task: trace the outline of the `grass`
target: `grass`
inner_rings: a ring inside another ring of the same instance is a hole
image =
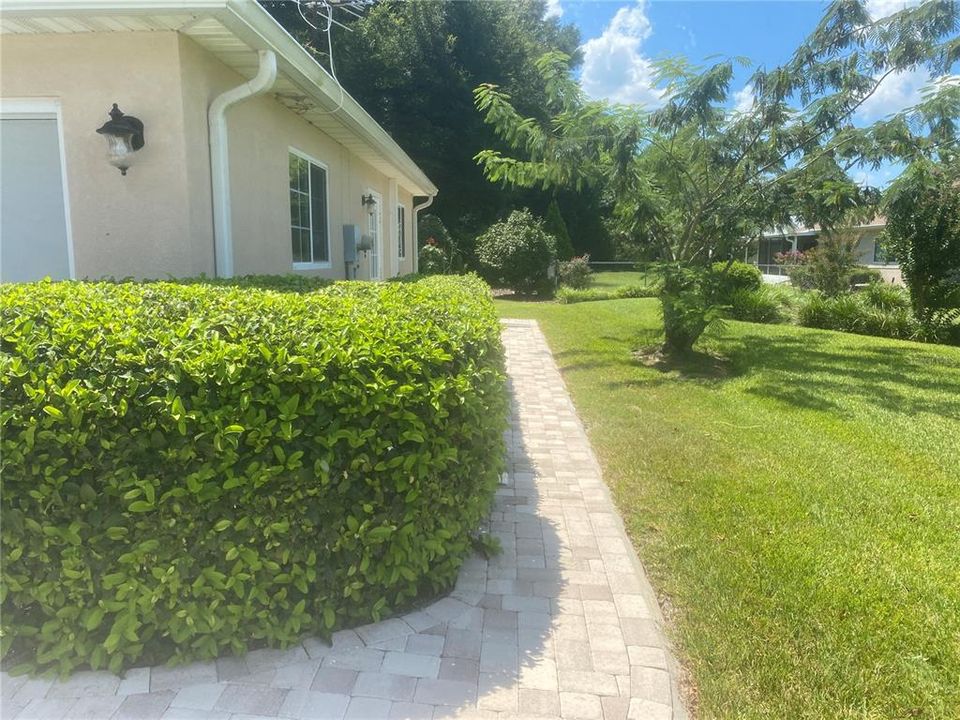
[[[612,271],[594,270],[590,276],[591,280],[590,287],[596,289],[613,290],[625,286],[634,286],[638,285],[645,286],[653,283],[657,279],[655,275],[640,271]]]
[[[680,654],[694,681],[700,718],[960,718],[960,349],[800,328],[731,322],[701,346],[714,355],[678,368],[651,368],[634,359],[633,351],[652,340],[659,328],[657,300],[625,300],[567,305],[497,301],[502,316],[537,319],[546,334],[638,550],[669,613]]]

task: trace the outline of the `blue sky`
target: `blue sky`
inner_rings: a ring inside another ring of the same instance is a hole
[[[748,57],[753,65],[740,69],[732,85],[732,104],[749,103],[751,98],[747,82],[754,66],[761,64],[772,67],[784,62],[798,45],[815,27],[828,3],[820,0],[760,0],[735,2],[726,0],[548,0],[548,12],[580,28],[585,60],[580,71],[580,81],[588,95],[613,101],[657,106],[661,97],[654,83],[652,61],[662,56],[684,55],[696,63],[705,63],[710,55]],[[900,110],[919,101],[921,88],[930,80],[924,71],[917,71],[891,76],[862,108],[855,121],[866,123]],[[867,0],[868,11],[875,17],[892,14],[914,0]],[[861,180],[882,186],[892,179],[894,169],[886,167],[877,172],[861,174]]]

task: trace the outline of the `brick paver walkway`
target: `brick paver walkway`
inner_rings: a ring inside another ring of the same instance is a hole
[[[513,400],[507,481],[498,493],[489,528],[502,542],[503,553],[489,561],[475,557],[466,561],[453,594],[416,613],[335,634],[332,647],[312,638],[289,650],[258,650],[244,656],[172,668],[132,669],[122,679],[106,673],[80,672],[64,682],[2,676],[3,719],[54,718],[255,720],[259,718],[484,718],[506,720],[523,717],[654,720],[686,717],[678,692],[674,664],[661,634],[658,607],[609,497],[588,442],[541,332],[533,321],[506,321],[503,333]]]

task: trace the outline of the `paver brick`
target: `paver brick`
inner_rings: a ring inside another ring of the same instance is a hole
[[[289,691],[280,689],[245,685],[228,685],[216,702],[213,709],[237,713],[243,713],[265,715],[277,715]]]
[[[580,693],[560,692],[561,718],[573,720],[602,720],[603,712],[599,697],[591,694]]]
[[[311,686],[311,690],[325,693],[349,695],[352,691],[359,673],[355,670],[343,668],[321,668],[316,674]]]
[[[111,716],[111,720],[153,720],[161,717],[170,705],[176,694],[173,690],[140,694],[134,694],[125,696],[117,711]]]
[[[519,692],[519,704],[518,711],[521,716],[526,715],[552,717],[560,717],[560,706],[559,693],[555,691],[534,689],[520,687]]]
[[[632,666],[631,671],[631,696],[667,705],[671,704],[671,680],[668,671],[660,669],[640,666]]]
[[[403,652],[389,652],[385,656],[381,670],[385,673],[391,673],[413,677],[426,678],[437,678],[439,671],[440,661],[439,656],[425,655]]]
[[[346,711],[345,718],[351,720],[370,720],[374,718],[384,718],[388,716],[391,708],[391,702],[386,700],[371,698],[359,697],[355,697],[351,699]]]
[[[362,696],[379,698],[394,701],[408,701],[412,699],[416,688],[416,678],[408,676],[392,674],[384,672],[360,673],[352,691],[353,696]]]
[[[477,700],[477,684],[473,683],[450,680],[419,679],[414,697],[414,702],[433,705],[460,706],[466,704],[474,704]]]
[[[347,695],[326,693],[309,690],[292,690],[287,694],[279,711],[279,716],[294,718],[298,720],[342,720],[351,698]]]

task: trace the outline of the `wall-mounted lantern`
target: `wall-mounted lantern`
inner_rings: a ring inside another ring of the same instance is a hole
[[[376,203],[375,197],[371,194],[362,195],[362,206],[372,208]]]
[[[132,154],[144,146],[144,125],[137,117],[125,115],[114,102],[109,115],[111,119],[95,131],[104,136],[108,145],[109,163],[120,170],[122,175],[125,175],[132,162]]]

